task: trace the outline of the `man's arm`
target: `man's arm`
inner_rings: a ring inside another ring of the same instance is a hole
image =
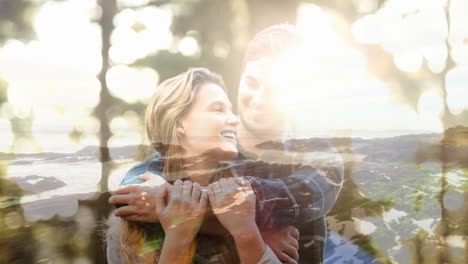
[[[143,162],[131,168],[124,177],[120,184],[121,185],[132,185],[112,192],[113,195],[109,198],[109,203],[119,207],[114,211],[114,215],[121,217],[127,221],[146,222],[158,222],[158,218],[155,209],[155,195],[160,187],[168,187],[166,181],[161,177],[164,165],[163,160],[159,153],[155,153]]]
[[[291,152],[283,153],[282,158],[278,160],[271,159],[274,164],[263,164],[265,170],[273,175],[267,175],[260,164],[252,163],[254,169],[252,174],[248,173],[240,176],[253,175],[248,177],[257,196],[257,223],[261,229],[283,227],[298,223],[305,223],[325,215],[332,207],[340,191],[343,180],[343,162],[340,156],[328,143],[317,151],[307,152],[304,158],[294,161],[300,164],[291,164],[293,158]],[[137,165],[128,172],[120,185],[135,184],[144,182],[138,177],[142,174],[149,172],[160,175],[163,169],[164,161],[157,152],[144,162]],[[124,206],[115,211],[116,215],[132,221],[157,222],[157,218],[141,212],[155,210],[143,210],[137,206]],[[119,194],[128,196],[118,196],[123,199],[142,203],[138,200],[143,192],[140,186],[132,186],[120,190]],[[110,198],[110,203],[116,204],[115,195]],[[284,154],[288,155],[286,165],[280,161],[286,158]]]
[[[121,185],[139,184],[145,182],[138,177],[145,173],[150,172],[158,175],[162,175],[163,167],[164,169],[164,164],[163,159],[159,153],[154,153],[143,162],[136,165],[130,169],[124,177],[120,184]]]
[[[130,221],[145,222],[159,222],[154,205],[156,197],[150,193],[157,193],[148,191],[149,186],[143,186],[142,175],[146,176],[148,173],[153,174],[162,175],[163,165],[163,160],[159,154],[155,154],[143,162],[133,167],[125,176],[120,185],[135,184],[115,191],[109,200],[110,204],[130,204],[127,206],[123,206],[115,210],[114,214],[121,217],[126,220]],[[282,229],[269,230],[268,236],[265,236],[266,233],[261,233],[263,238],[280,260],[292,263],[298,259],[297,251],[297,247],[290,246],[290,244],[297,244],[297,237],[291,235],[296,229],[291,230],[291,227]],[[283,238],[284,236],[288,236],[287,240],[281,240],[281,243],[276,243],[279,238]],[[147,193],[151,196],[141,196],[142,193]],[[209,230],[214,232],[212,224]],[[147,198],[143,202],[142,197]],[[114,247],[110,246],[111,251]],[[265,259],[273,258],[270,256]]]
[[[281,227],[308,222],[319,218],[325,215],[332,208],[334,203],[337,198],[342,186],[344,173],[343,162],[340,155],[329,144],[325,144],[317,151],[314,150],[307,153],[299,160],[294,161],[292,157],[291,153],[283,153],[282,158],[277,157],[281,155],[275,155],[276,159],[272,158],[269,161],[274,163],[263,166],[269,166],[268,174],[260,173],[247,177],[251,182],[257,197],[257,223],[263,228],[272,228]],[[297,164],[286,164],[291,162]],[[284,163],[285,159],[289,162]]]

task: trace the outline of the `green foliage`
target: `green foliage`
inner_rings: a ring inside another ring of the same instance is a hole
[[[8,101],[8,95],[7,91],[8,87],[8,84],[5,80],[0,77],[0,106],[4,103]]]
[[[148,56],[134,63],[134,66],[149,66],[157,70],[160,79],[163,80],[167,79],[187,70],[188,68],[193,67],[209,67],[209,63],[201,60],[194,57],[188,57],[181,54],[164,50],[152,55]]]
[[[0,3],[0,43],[4,42],[9,39],[29,40],[35,37],[34,29],[33,31],[32,27],[32,20],[34,11],[37,7],[37,1],[25,0],[2,0]]]
[[[194,56],[186,56],[171,50],[164,50],[137,61],[133,66],[146,66],[154,68],[162,79],[169,78],[191,67],[205,67],[215,70],[224,76],[231,99],[235,99],[242,62],[242,54],[248,41],[256,32],[269,25],[280,23],[295,23],[298,4],[302,1],[266,0],[225,1],[213,0],[154,0],[149,4],[161,6],[169,6],[176,10],[172,31],[177,40],[186,36],[194,37],[200,45],[200,53]],[[410,215],[403,218],[398,225],[398,231],[410,233],[416,230],[411,220],[416,215],[423,218],[440,214],[440,206],[436,199],[441,183],[435,176],[437,169],[421,165],[417,167],[407,164],[397,164],[385,163],[384,166],[407,166],[406,170],[392,171],[392,181],[370,181],[366,187],[367,194],[363,195],[361,186],[353,180],[352,169],[348,170],[346,181],[339,199],[330,215],[336,214],[338,219],[345,221],[349,219],[353,209],[364,209],[365,215],[371,217],[379,217],[384,213],[397,205]],[[2,168],[0,175],[0,244],[0,263],[33,263],[36,246],[29,227],[23,226],[13,229],[6,225],[5,216],[10,213],[16,213],[23,216],[20,206],[15,206],[23,194],[20,188],[13,182],[6,179],[6,169]],[[416,108],[424,84],[416,74],[408,74],[398,70],[393,63],[392,55],[377,46],[355,45],[367,53],[369,69],[380,69],[378,73],[370,71],[378,78],[392,82],[392,92],[403,96],[405,102]],[[31,25],[33,11],[44,1],[22,0],[1,0],[0,5],[0,44],[9,39],[29,40],[35,37]],[[60,245],[59,250],[70,258],[77,256],[77,241],[70,239],[75,231],[74,224],[81,219],[66,220],[57,218],[45,222],[51,230],[57,226],[57,231],[51,239],[56,239]],[[360,1],[326,0],[315,0],[310,2],[332,10],[345,18],[350,24],[366,14],[358,11],[356,7]],[[127,111],[134,111],[142,116],[145,106],[140,103],[130,104],[120,99],[109,96],[111,103],[102,108],[107,121],[122,115]],[[468,128],[459,127],[446,131],[444,143],[454,145],[467,145]],[[32,137],[32,112],[29,118],[11,120],[13,132],[19,136]],[[455,215],[448,231],[452,234],[462,234],[468,237],[468,227],[465,215]],[[368,236],[360,236],[354,241],[372,255],[378,255],[377,248]],[[388,230],[378,230],[376,235],[388,240],[389,247],[395,245],[394,234]],[[0,79],[0,105],[7,101],[7,83]],[[459,149],[447,149],[449,153],[456,153],[458,160],[463,161],[467,152]],[[227,46],[228,52],[225,57],[215,53],[220,44]],[[152,238],[147,241],[150,249],[160,244],[158,239]],[[421,231],[414,236],[421,241],[428,239],[428,234]],[[77,140],[82,136],[82,132],[75,129],[69,135]],[[377,0],[377,6],[367,14],[376,11],[385,1]],[[144,30],[144,26],[136,23],[133,28],[136,31]],[[468,164],[458,163],[464,165],[463,170],[468,175]],[[428,75],[435,78],[445,77],[441,75]],[[59,226],[62,222],[67,222],[67,227]]]
[[[0,249],[0,263],[25,264],[34,262],[34,256],[37,250],[32,234],[30,226],[25,226],[22,209],[19,203],[21,197],[23,193],[22,189],[13,181],[6,177],[7,165],[0,163]]]

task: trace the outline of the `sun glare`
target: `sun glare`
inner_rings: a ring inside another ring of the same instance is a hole
[[[130,64],[136,60],[143,58],[148,55],[162,49],[166,49],[171,46],[173,39],[170,29],[172,22],[172,14],[167,10],[154,7],[146,7],[140,10],[124,9],[115,17],[114,22],[116,26],[111,36],[112,46],[110,52],[110,57],[115,63]]]
[[[148,98],[153,93],[159,78],[157,72],[150,68],[137,69],[132,67],[122,65],[118,65],[110,68],[106,76],[111,93],[127,102],[132,103]]]
[[[198,43],[196,39],[192,37],[184,37],[180,42],[178,46],[179,51],[185,56],[192,56],[196,54],[199,50],[199,48]]]
[[[428,91],[423,94],[419,99],[417,108],[419,113],[423,116],[437,116],[441,114],[443,109],[443,103],[441,98],[440,95],[434,92],[430,91]]]
[[[441,97],[435,94],[427,98],[423,97],[420,103],[421,113],[414,112],[411,108],[400,106],[389,100],[389,86],[381,81],[377,80],[368,73],[364,56],[343,40],[334,25],[335,18],[319,7],[312,4],[304,4],[299,11],[297,27],[306,39],[306,45],[284,58],[278,65],[276,76],[277,87],[288,87],[288,89],[278,89],[276,101],[284,110],[291,120],[295,121],[297,129],[307,133],[313,131],[354,130],[428,130],[441,131],[441,126],[438,114],[434,110]],[[366,16],[353,25],[353,34],[357,41],[372,44],[379,44],[394,53],[394,62],[401,70],[413,72],[421,68],[423,57],[428,60],[430,69],[437,73],[445,66],[446,53],[443,41],[444,31],[439,25],[427,26],[418,43],[413,46],[401,41],[412,34],[411,29],[417,28],[428,21],[430,15],[439,15],[436,3],[422,10],[423,14],[409,21],[401,20],[401,10],[414,11],[419,5],[415,4],[409,5],[401,1],[390,4],[375,15]],[[379,32],[383,29],[373,25],[373,23],[384,26],[384,32]],[[400,33],[386,36],[385,31]],[[421,41],[426,43],[421,50]],[[419,48],[418,52],[412,51]]]
[[[416,128],[439,127],[438,112],[433,109],[439,95],[424,95],[419,103],[419,114],[409,109],[388,102],[389,87],[367,73],[365,56],[343,40],[335,25],[345,23],[329,12],[313,4],[302,4],[298,10],[297,27],[306,40],[307,45],[286,57],[277,66],[272,80],[279,87],[289,87],[276,91],[276,101],[299,130],[368,129],[401,129],[409,126]],[[96,78],[101,66],[101,28],[91,20],[99,8],[96,0],[47,1],[34,16],[33,23],[38,39],[27,43],[14,40],[6,41],[0,50],[0,69],[2,76],[8,83],[9,104],[3,105],[2,114],[7,118],[13,115],[24,118],[34,115],[33,130],[40,131],[54,127],[66,135],[89,115],[99,100],[100,84]],[[106,76],[112,94],[130,103],[137,102],[151,94],[159,79],[157,72],[149,68],[139,69],[125,65],[165,49],[175,48],[187,56],[197,55],[200,49],[196,39],[188,36],[175,43],[171,30],[173,19],[172,11],[163,7],[145,6],[148,0],[119,0],[121,7],[142,7],[122,9],[114,19],[115,29],[111,37],[110,59],[113,65]],[[362,43],[377,44],[393,55],[395,66],[404,71],[413,72],[419,70],[425,58],[432,72],[442,72],[448,55],[445,41],[447,30],[443,15],[443,1],[415,1],[389,0],[374,14],[364,16],[352,25],[353,38]],[[467,28],[462,26],[468,21],[468,17],[458,12],[452,12],[453,27],[450,36],[453,58],[460,67],[450,71],[446,78],[448,106],[454,114],[467,109],[465,80],[468,51],[466,43]],[[224,57],[229,50],[229,45],[219,42],[215,48],[216,56]],[[453,10],[462,10],[467,3],[453,0]],[[97,134],[93,123],[84,130]],[[392,122],[386,122],[382,117],[392,118]],[[44,143],[45,150],[49,147],[49,143]]]
[[[332,25],[332,17],[316,5],[303,5],[299,12],[297,27],[307,41],[305,45],[286,57],[280,62],[277,71],[278,87],[288,87],[288,89],[278,89],[278,103],[283,106],[287,105],[286,110],[288,116],[295,121],[297,130],[304,131],[329,131],[337,129],[366,129],[375,125],[362,110],[363,105],[370,106],[377,102],[386,102],[388,95],[387,89],[379,82],[367,74],[365,60],[363,55],[349,46],[340,36],[336,29]]]
[[[452,113],[457,114],[461,113],[464,110],[468,110],[468,89],[467,85],[468,81],[468,67],[457,67],[448,72],[446,76],[445,81],[447,92],[447,103],[449,108]]]
[[[0,118],[0,131],[5,131],[4,133],[2,132],[2,139],[0,142],[0,152],[8,152],[11,146],[12,141],[13,143],[13,138],[14,136],[12,132],[11,131],[11,126],[9,122],[7,120],[3,119]]]

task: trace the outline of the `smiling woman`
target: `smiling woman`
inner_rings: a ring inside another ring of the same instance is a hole
[[[240,120],[232,113],[232,107],[226,95],[221,77],[205,69],[191,69],[186,72],[162,82],[149,102],[145,117],[146,128],[149,141],[155,149],[164,159],[163,178],[174,184],[170,187],[162,180],[159,186],[155,207],[159,223],[149,224],[134,222],[111,216],[107,233],[107,257],[109,263],[155,263],[204,263],[208,260],[212,263],[272,263],[279,262],[264,242],[255,221],[256,198],[249,183],[231,176],[228,170],[220,170],[224,161],[237,157],[237,128]],[[219,232],[198,234],[203,223],[209,223],[209,230],[219,230]],[[213,210],[213,215],[205,215],[208,199]],[[142,192],[141,200],[148,208],[150,200],[146,200],[146,192]],[[110,201],[117,204],[126,203],[114,197]],[[215,177],[222,178],[217,182],[211,183]]]
[[[232,106],[225,92],[219,85],[210,83],[204,85],[199,89],[197,97],[194,101],[192,107],[185,117],[182,118],[177,126],[177,132],[183,136],[181,143],[184,147],[186,156],[191,157],[196,157],[200,155],[211,153],[228,153],[225,157],[230,159],[237,154],[236,137],[239,120],[232,112]],[[219,162],[219,158],[224,156],[216,155],[212,157],[214,161]],[[227,112],[229,120],[224,120]]]
[[[163,172],[172,173],[182,171],[183,165],[183,159],[191,159],[203,156],[210,162],[204,163],[198,163],[198,166],[215,168],[220,161],[234,158],[237,153],[235,135],[239,123],[237,117],[232,114],[232,107],[224,90],[224,85],[221,77],[215,75],[204,69],[194,69],[161,83],[148,105],[145,118],[147,135],[152,146],[165,157],[169,158]],[[168,177],[167,180],[178,180],[180,176]],[[230,132],[227,138],[225,132]]]

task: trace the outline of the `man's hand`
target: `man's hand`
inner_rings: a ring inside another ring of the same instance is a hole
[[[114,211],[114,215],[122,218],[128,221],[147,222],[158,222],[158,216],[156,212],[156,201],[158,194],[164,192],[166,189],[171,187],[161,176],[148,172],[139,176],[140,179],[145,180],[145,182],[141,184],[124,187],[113,192],[113,194],[109,199],[109,203],[115,205],[123,204],[123,206]]]
[[[272,250],[281,262],[291,264],[296,264],[299,258],[298,251],[299,230],[292,226],[289,226],[281,229],[273,229],[265,230],[261,231],[262,237],[265,242]]]
[[[137,177],[145,182],[140,184],[140,185],[151,186],[160,186],[166,184],[167,182],[164,178],[157,174],[155,174],[151,172],[146,172],[142,174]]]

